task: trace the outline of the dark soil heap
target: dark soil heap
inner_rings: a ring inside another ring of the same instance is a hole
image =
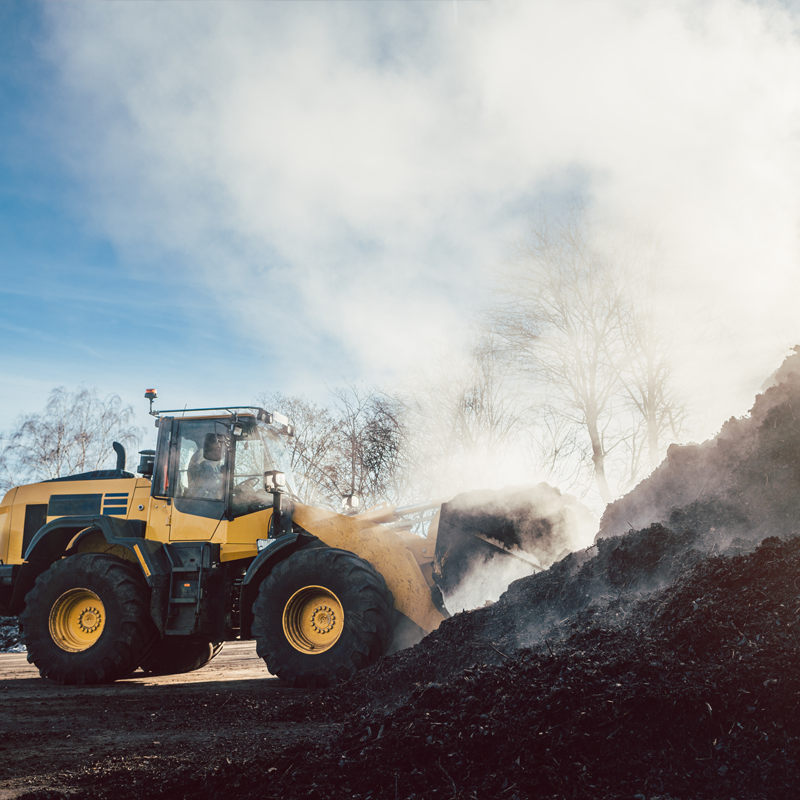
[[[178,798],[509,798],[598,798],[636,800],[747,800],[798,796],[800,781],[800,642],[797,631],[800,602],[800,469],[800,350],[779,371],[780,383],[757,398],[749,418],[728,421],[717,438],[703,445],[670,449],[668,460],[634,491],[607,510],[596,546],[571,555],[545,572],[515,582],[495,606],[456,615],[415,647],[384,659],[335,691],[309,695],[278,708],[263,706],[263,716],[342,722],[341,733],[326,745],[297,745],[271,759],[193,766],[178,774],[152,767],[145,777],[148,796]],[[125,800],[139,795],[129,774],[90,778],[75,797]]]
[[[675,586],[638,605],[624,626],[612,627],[607,619],[591,616],[575,622],[572,634],[553,649],[520,650],[500,665],[468,667],[446,682],[418,687],[407,704],[385,715],[355,714],[328,759],[328,770],[345,777],[355,794],[392,797],[396,777],[404,795],[433,796],[434,787],[445,796],[510,797],[676,797],[691,798],[792,796],[800,770],[800,690],[799,647],[794,628],[800,608],[796,584],[800,575],[800,540],[769,539],[753,555],[706,560]],[[297,775],[292,791],[309,784]]]
[[[737,536],[754,543],[770,535],[783,535],[797,530],[800,515],[800,347],[794,347],[795,355],[789,356],[773,378],[775,384],[757,397],[748,417],[728,420],[714,439],[699,445],[671,446],[663,464],[628,494],[610,505],[603,516],[598,538],[621,535],[630,529],[642,528],[656,521],[677,530],[691,529],[712,540],[715,534],[723,547]]]

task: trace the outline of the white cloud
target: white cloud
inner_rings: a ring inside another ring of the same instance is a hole
[[[794,16],[777,5],[736,2],[541,2],[533,3],[460,3],[456,28],[449,3],[61,4],[46,7],[52,22],[51,54],[61,73],[64,115],[58,129],[67,156],[86,183],[91,222],[136,258],[173,252],[186,280],[205,282],[245,333],[272,341],[310,371],[339,352],[367,378],[395,377],[439,342],[460,334],[464,320],[487,299],[507,242],[520,235],[530,202],[541,190],[568,191],[579,178],[606,216],[656,226],[667,244],[677,327],[692,335],[682,378],[695,386],[709,426],[745,409],[754,389],[800,334],[797,324],[798,146],[800,49]],[[695,343],[710,319],[717,334],[712,346]]]

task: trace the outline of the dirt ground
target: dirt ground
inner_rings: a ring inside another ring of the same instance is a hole
[[[189,764],[209,764],[230,759],[243,760],[273,754],[299,740],[327,739],[335,724],[280,719],[280,708],[290,697],[295,703],[305,692],[286,689],[278,679],[271,677],[255,652],[255,643],[229,643],[215,660],[201,670],[181,676],[152,677],[139,674],[109,686],[67,687],[39,678],[37,669],[27,663],[25,653],[0,655],[0,800],[14,798],[33,790],[57,790],[89,784],[99,775],[137,773],[145,776],[154,769],[172,771]],[[275,714],[264,716],[263,707],[273,707]]]

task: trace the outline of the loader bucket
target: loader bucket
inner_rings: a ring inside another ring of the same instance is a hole
[[[441,505],[432,575],[441,590],[448,610],[452,613],[498,599],[511,581],[541,571],[566,554],[589,544],[596,526],[588,509],[572,497],[562,495],[559,490],[543,483],[535,486],[466,492]]]

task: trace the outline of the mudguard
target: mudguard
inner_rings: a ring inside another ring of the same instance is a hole
[[[131,552],[131,560],[139,563],[147,583],[152,587],[161,586],[169,574],[169,566],[162,552],[160,543],[148,541],[144,537],[145,521],[119,519],[109,516],[93,516],[72,516],[55,519],[43,526],[34,536],[24,555],[25,561],[20,567],[14,586],[9,609],[12,614],[18,614],[24,606],[24,598],[33,587],[38,576],[60,558],[76,551],[80,541],[87,535],[99,531],[109,545],[121,547]]]
[[[270,540],[267,546],[262,549],[250,565],[243,579],[240,594],[240,634],[242,639],[250,638],[253,618],[252,606],[258,595],[259,587],[262,581],[269,573],[274,566],[297,550],[314,542],[314,538],[301,532],[291,532]]]

